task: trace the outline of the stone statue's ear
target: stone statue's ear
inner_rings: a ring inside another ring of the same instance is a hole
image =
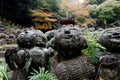
[[[83,45],[82,49],[84,49],[88,48],[88,45],[86,40],[84,38]]]

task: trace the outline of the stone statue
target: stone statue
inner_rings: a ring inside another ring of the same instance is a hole
[[[6,49],[5,56],[5,60],[8,65],[10,69],[10,70],[14,70],[16,68],[14,62],[15,64],[15,58],[16,54],[19,50],[19,48],[15,47],[9,47]]]
[[[92,64],[92,63],[87,56],[83,55],[81,50],[87,48],[87,43],[82,32],[79,27],[71,26],[65,26],[67,27],[63,27],[59,29],[58,29],[53,39],[48,43],[47,42],[47,47],[51,47],[56,51],[57,51],[53,60],[53,64],[51,66],[51,72],[55,74],[59,80],[94,80],[95,76],[96,73],[94,64]]]
[[[25,29],[27,30],[23,30],[18,36],[17,39],[18,47],[11,47],[7,49],[5,55],[5,59],[8,64],[10,68],[10,72],[8,72],[8,73],[10,80],[28,80],[28,76],[33,70],[34,69],[39,70],[39,67],[44,67],[47,71],[49,63],[49,58],[55,54],[53,54],[54,50],[51,48],[46,48],[46,44],[47,40],[43,33],[39,30],[33,30]]]
[[[33,69],[38,70],[39,70],[39,67],[43,68],[41,67],[44,67],[47,71],[49,69],[49,65],[50,65],[49,61],[50,57],[51,57],[55,54],[53,54],[54,52],[55,51],[51,48],[36,47],[35,47],[29,50],[29,54],[31,59],[31,63],[29,68],[29,72],[33,71]]]
[[[107,29],[104,31],[103,32],[100,37],[98,42],[103,46],[109,51],[114,52],[120,52],[120,27],[115,27],[117,28],[111,28]]]
[[[101,55],[100,65],[101,63],[99,74],[102,79],[103,77],[103,80],[120,80],[120,27],[115,27],[117,28],[111,28],[107,29],[104,31],[103,32],[100,37],[98,42],[106,48],[108,53],[110,54],[108,55],[109,54],[102,56]]]
[[[40,46],[41,48],[41,46],[45,47],[45,44],[47,40],[46,39],[42,31],[38,30],[33,30],[25,29],[27,30],[22,30],[24,31],[20,33],[17,38],[17,42],[19,47],[24,48],[33,48],[35,46]]]
[[[8,72],[9,80],[28,80],[28,73],[26,69],[27,65],[26,67],[27,61],[26,62],[27,59],[26,52],[23,50],[19,50],[15,55],[14,65],[15,67],[12,71]]]

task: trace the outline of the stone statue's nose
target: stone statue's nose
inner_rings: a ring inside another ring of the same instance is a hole
[[[64,33],[66,34],[70,34],[70,31],[69,30],[65,30]]]

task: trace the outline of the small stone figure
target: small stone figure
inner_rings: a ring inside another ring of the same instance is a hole
[[[6,49],[5,56],[5,60],[8,65],[10,69],[10,70],[14,70],[16,68],[14,62],[15,64],[15,56],[16,54],[19,50],[19,48],[15,47],[9,47]]]
[[[15,66],[14,70],[8,73],[10,75],[8,75],[10,80],[28,80],[28,76],[26,68],[26,61],[27,63],[26,59],[27,61],[26,56],[26,52],[24,50],[20,50],[16,53],[15,58],[15,63],[14,61]]]
[[[9,34],[8,38],[6,38],[7,44],[9,44],[16,43],[16,39],[14,38],[16,38],[14,34]]]
[[[49,67],[48,64],[49,66],[49,58],[54,55],[53,52],[55,51],[51,48],[45,48],[41,47],[43,48],[37,47],[35,47],[29,50],[29,54],[31,59],[31,63],[29,68],[29,72],[33,71],[32,70],[32,69],[39,70],[39,67],[43,68],[41,67],[44,67],[47,71]]]
[[[104,31],[103,32],[100,37],[98,42],[105,47],[110,54],[108,55],[101,56],[100,65],[101,63],[100,70],[99,74],[102,79],[103,77],[103,80],[120,80],[120,27],[115,27],[117,28],[111,28],[107,29]]]
[[[39,67],[45,67],[45,69],[48,69],[49,58],[50,58],[52,54],[53,56],[53,52],[54,52],[52,48],[46,48],[46,44],[47,40],[46,36],[39,30],[32,30],[26,29],[28,30],[25,30],[19,34],[17,39],[18,43],[18,45],[19,47],[28,49],[28,53],[30,57],[29,61],[30,63],[29,70],[29,74],[32,70],[33,72],[33,69],[39,70]]]
[[[83,79],[88,80],[94,80],[95,76],[95,67],[91,62],[87,56],[83,55],[81,50],[87,48],[87,44],[82,32],[79,27],[71,26],[68,26],[58,29],[53,39],[51,39],[51,44],[50,41],[47,45],[47,46],[51,46],[53,49],[57,51],[57,55],[56,53],[52,66],[51,64],[51,72],[55,74],[59,80],[85,80]]]
[[[4,38],[4,39],[8,37],[8,35],[4,33],[0,33],[0,38]]]
[[[10,72],[8,72],[8,73],[10,80],[28,80],[28,76],[33,69],[33,68],[37,70],[40,68],[38,67],[46,67],[44,68],[48,69],[49,59],[53,54],[54,50],[51,48],[46,48],[46,44],[47,40],[43,33],[39,30],[31,30],[27,29],[25,30],[18,35],[17,39],[18,47],[11,47],[6,50],[5,57],[6,61],[8,64],[10,68]]]

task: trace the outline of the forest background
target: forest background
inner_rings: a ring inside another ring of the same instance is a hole
[[[80,26],[81,26],[84,24],[85,24],[89,27],[96,27],[94,26],[100,27],[104,27],[102,28],[108,27],[119,26],[120,24],[120,14],[119,16],[120,10],[120,0],[84,0],[84,2],[80,0],[0,0],[0,13],[1,21],[7,20],[10,23],[16,23],[14,24],[20,25],[26,27],[34,26],[40,29],[44,29],[51,28],[51,26],[49,25],[53,24],[57,26],[59,25],[54,24],[60,19],[68,19],[73,17],[75,18],[75,22]],[[45,27],[48,26],[50,27]]]

